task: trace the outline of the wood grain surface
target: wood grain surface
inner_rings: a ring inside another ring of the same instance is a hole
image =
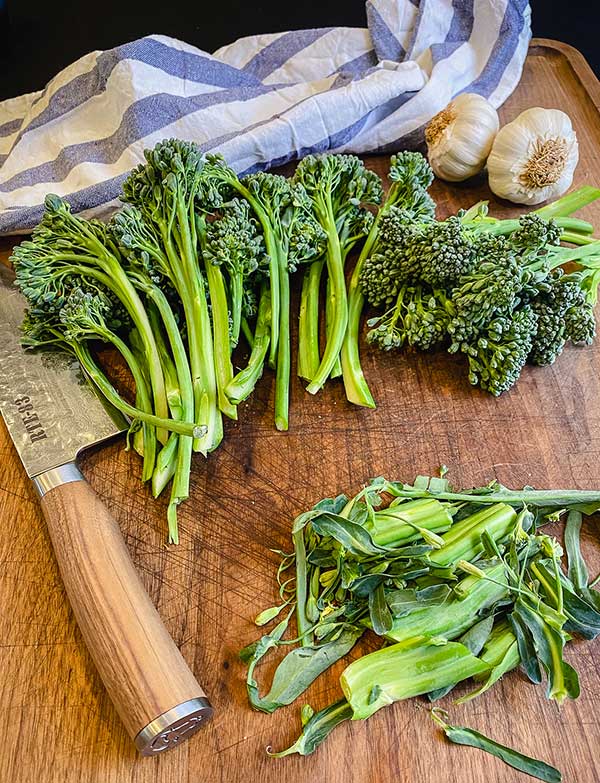
[[[299,730],[299,703],[267,717],[248,708],[238,650],[258,635],[250,619],[275,600],[273,548],[288,547],[291,518],[324,496],[357,489],[367,478],[381,474],[407,480],[447,463],[456,485],[474,486],[495,478],[510,486],[597,488],[600,484],[600,340],[593,348],[568,348],[552,368],[527,368],[513,391],[497,399],[467,385],[463,360],[443,353],[414,354],[407,351],[391,356],[364,351],[365,371],[379,405],[375,412],[354,408],[345,401],[342,383],[331,383],[314,399],[293,379],[290,432],[277,433],[272,423],[274,378],[268,371],[253,398],[241,407],[239,422],[227,422],[224,444],[207,460],[194,460],[191,499],[181,510],[181,545],[165,547],[165,504],[139,485],[141,462],[119,442],[84,456],[83,472],[117,518],[134,561],[171,634],[214,704],[215,718],[189,742],[157,759],[138,757],[94,669],[68,607],[40,507],[1,423],[0,430],[0,711],[5,729],[0,752],[0,783],[158,783],[316,781],[332,783],[390,783],[409,779],[423,783],[518,783],[526,778],[477,751],[448,745],[433,726],[422,703],[415,699],[383,710],[367,722],[341,726],[314,756],[270,760],[264,749],[286,747]],[[594,783],[600,779],[600,727],[596,715],[600,707],[600,643],[570,644],[567,656],[580,672],[583,696],[559,709],[545,700],[544,693],[513,672],[485,696],[451,712],[454,722],[469,725],[559,766],[570,783]],[[575,184],[600,184],[600,87],[579,54],[568,47],[538,40],[532,46],[520,87],[500,111],[505,122],[530,105],[562,108],[570,114],[579,137],[581,158]],[[490,195],[483,178],[458,186],[434,185],[441,215]],[[317,710],[339,696],[338,667],[315,682],[307,698]],[[600,570],[599,526],[592,521],[585,530],[584,550],[592,570]],[[584,216],[600,225],[599,205],[585,209]],[[494,214],[514,214],[516,209],[491,201]],[[368,164],[384,173],[386,159],[369,159]],[[269,662],[259,671],[262,678],[273,672]]]

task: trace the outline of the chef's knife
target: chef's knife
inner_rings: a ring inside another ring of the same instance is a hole
[[[47,350],[33,351],[24,349],[19,338],[25,300],[12,284],[13,273],[0,264],[0,411],[23,464],[38,491],[65,588],[87,646],[109,694],[135,744],[143,755],[152,755],[173,747],[193,733],[213,713],[207,698],[162,623],[135,571],[117,523],[78,470],[75,459],[82,450],[125,431],[127,423],[97,395],[89,383],[81,376],[77,363],[64,352]]]

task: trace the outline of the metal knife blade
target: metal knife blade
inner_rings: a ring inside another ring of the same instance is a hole
[[[0,264],[0,411],[27,473],[32,478],[52,469],[74,461],[82,450],[114,436],[127,429],[127,423],[120,413],[99,396],[83,374],[76,360],[63,351],[47,349],[37,351],[25,349],[21,344],[21,324],[26,300],[13,285],[14,273]]]

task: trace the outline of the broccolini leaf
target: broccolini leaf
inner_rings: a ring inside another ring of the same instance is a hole
[[[371,625],[374,632],[381,636],[390,631],[393,625],[393,618],[386,602],[383,584],[379,584],[369,595],[368,602]]]
[[[447,713],[439,709],[430,711],[433,719],[440,725],[447,737],[451,742],[476,748],[484,751],[498,758],[508,765],[526,774],[548,783],[560,783],[562,777],[559,770],[544,762],[525,755],[511,748],[502,745],[472,729],[466,727],[454,726],[446,723]]]
[[[258,685],[252,676],[254,668],[252,664],[249,669],[247,684],[250,703],[257,710],[270,713],[282,706],[291,704],[317,677],[334,663],[348,653],[362,634],[363,629],[349,628],[341,632],[338,639],[321,645],[297,647],[290,651],[277,667],[269,692],[264,696],[259,696]],[[262,649],[255,651],[253,664],[267,651]],[[268,649],[276,645],[269,644]]]
[[[314,714],[306,724],[301,734],[294,744],[287,749],[283,751],[273,753],[270,748],[266,750],[271,757],[280,758],[295,753],[304,756],[313,753],[320,744],[324,741],[334,728],[344,721],[352,719],[352,709],[344,697],[342,699]]]

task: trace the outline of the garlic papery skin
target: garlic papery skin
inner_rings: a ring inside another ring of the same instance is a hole
[[[429,162],[436,176],[447,181],[462,181],[480,172],[484,166],[499,127],[498,115],[494,107],[483,97],[477,94],[466,94],[456,97],[440,112],[432,118],[425,130]]]
[[[561,195],[570,187],[579,156],[577,138],[569,116],[560,110],[535,107],[525,111],[498,132],[487,163],[490,189],[498,196],[516,203],[534,205]]]

